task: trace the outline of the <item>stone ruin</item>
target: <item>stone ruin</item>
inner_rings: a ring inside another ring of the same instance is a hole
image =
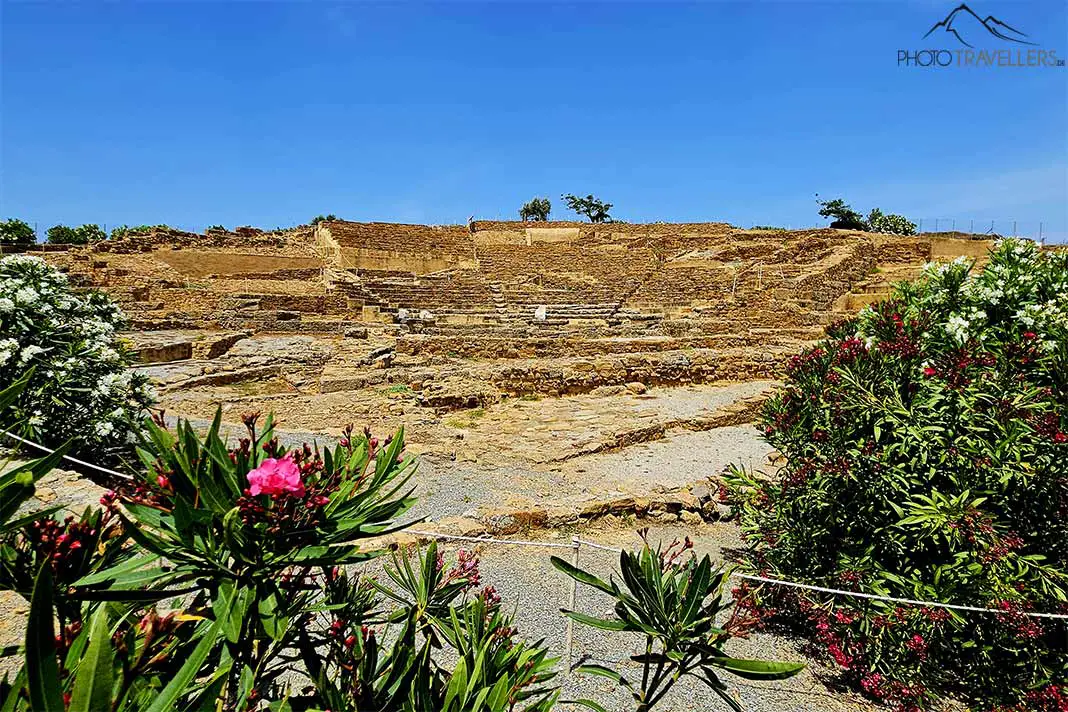
[[[981,259],[990,245],[984,240],[894,236],[826,229],[795,231],[743,230],[724,223],[607,224],[492,222],[439,226],[334,221],[267,233],[252,228],[196,234],[165,229],[44,256],[67,272],[75,286],[105,289],[120,302],[130,321],[129,343],[163,392],[163,402],[172,412],[207,417],[217,404],[228,410],[273,409],[303,430],[324,431],[361,418],[423,429],[427,443],[448,441],[451,431],[439,432],[451,413],[489,407],[507,400],[643,391],[649,387],[774,380],[788,357],[822,334],[825,326],[886,295],[894,281],[914,277],[927,261],[964,255]]]

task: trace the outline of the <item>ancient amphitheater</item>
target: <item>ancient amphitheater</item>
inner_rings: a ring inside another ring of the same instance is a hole
[[[250,228],[201,235],[164,230],[67,252],[45,253],[79,286],[103,288],[119,300],[131,320],[130,342],[159,389],[167,413],[207,419],[220,404],[229,422],[248,410],[272,410],[294,437],[325,437],[351,422],[384,433],[404,425],[412,448],[426,454],[422,488],[428,514],[469,531],[512,531],[529,525],[569,523],[615,515],[714,518],[716,477],[729,462],[760,465],[769,453],[748,423],[764,392],[772,386],[785,359],[822,333],[824,326],[885,295],[893,282],[916,275],[925,261],[966,256],[982,258],[990,243],[961,236],[904,237],[823,229],[797,232],[742,230],[723,224],[612,224],[477,222],[469,226],[428,226],[334,221],[269,234]]]

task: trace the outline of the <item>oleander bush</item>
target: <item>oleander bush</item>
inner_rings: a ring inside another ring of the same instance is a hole
[[[1068,629],[1064,620],[1027,616],[1035,612],[1068,614],[1068,253],[1039,250],[1033,242],[1005,240],[996,247],[982,272],[963,260],[929,267],[919,281],[899,285],[892,298],[828,329],[828,338],[791,360],[784,387],[767,404],[760,419],[767,440],[782,453],[786,464],[772,476],[735,469],[730,489],[748,543],[741,560],[751,571],[833,588],[995,609],[994,614],[799,593],[794,589],[743,586],[735,593],[754,620],[790,626],[824,647],[846,676],[869,696],[907,710],[924,709],[946,694],[969,700],[977,709],[1064,710],[1068,695]]]
[[[243,416],[247,434],[229,446],[222,438],[219,412],[205,435],[198,435],[185,420],[169,431],[159,419],[146,423],[137,452],[144,465],[121,490],[103,495],[103,510],[90,510],[80,518],[9,522],[0,528],[0,590],[12,590],[29,600],[30,613],[19,672],[0,681],[0,711],[159,712],[171,711],[287,712],[379,710],[393,712],[546,712],[557,705],[556,664],[542,641],[524,641],[496,591],[481,581],[478,556],[464,549],[448,560],[433,545],[378,548],[373,538],[406,528],[416,461],[404,454],[403,431],[383,442],[348,427],[334,448],[282,446],[270,417]],[[609,629],[645,632],[650,640],[645,664],[658,669],[637,709],[649,711],[682,674],[698,676],[736,710],[740,707],[717,676],[721,671],[748,677],[785,677],[801,666],[735,659],[722,652],[731,635],[717,626],[724,573],[682,547],[655,552],[648,546],[621,559],[626,590],[563,565],[569,574],[617,595],[621,622]],[[384,554],[389,558],[376,575],[363,566]],[[53,464],[56,458],[37,466],[29,481]]]
[[[130,357],[115,335],[124,322],[120,310],[106,295],[96,292],[74,293],[64,274],[37,257],[16,255],[0,258],[0,384],[10,384],[29,373],[28,381],[10,410],[20,435],[51,446],[73,439],[75,452],[92,452],[96,460],[106,459],[109,454],[119,452],[136,432],[153,395],[146,379],[129,370]]]
[[[868,231],[887,234],[913,235],[916,234],[917,225],[902,215],[894,214],[885,214],[878,208],[873,208],[870,212],[867,219]]]
[[[0,246],[5,245],[11,245],[22,246],[31,245],[36,242],[36,235],[34,229],[26,222],[17,218],[10,218],[0,222]]]

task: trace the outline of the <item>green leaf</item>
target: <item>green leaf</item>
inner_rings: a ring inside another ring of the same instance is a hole
[[[629,626],[626,622],[619,620],[610,620],[602,619],[571,611],[562,608],[561,611],[564,615],[581,624],[604,630],[615,631],[622,631],[627,630]]]
[[[611,595],[616,595],[615,591],[610,584],[595,576],[578,568],[558,557],[552,556],[550,561],[554,567],[577,581],[591,586]]]
[[[93,616],[90,626],[88,647],[78,666],[71,702],[68,712],[92,712],[111,709],[111,698],[114,674],[114,652],[112,648],[106,605],[99,605]]]
[[[745,679],[762,680],[770,680],[785,679],[796,675],[806,666],[802,663],[774,662],[726,657],[712,657],[707,661],[712,665],[723,669]]]
[[[603,706],[591,700],[583,698],[572,700],[561,700],[565,704],[573,704],[585,707],[592,710],[595,712],[609,712]]]
[[[605,666],[594,664],[583,664],[574,668],[574,672],[607,678],[616,682],[620,685],[630,688],[632,684],[626,680],[621,674]]]
[[[38,573],[34,584],[26,633],[26,662],[31,711],[36,712],[52,712],[65,709],[55,650],[55,630],[53,618],[53,587],[50,567],[45,564]]]
[[[165,688],[161,691],[152,704],[145,712],[171,712],[179,707],[178,700],[189,691],[190,685],[195,679],[198,673],[218,639],[218,628],[217,623],[213,623],[204,630],[198,644],[189,657]]]

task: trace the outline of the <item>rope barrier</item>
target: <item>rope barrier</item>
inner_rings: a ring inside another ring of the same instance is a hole
[[[1008,611],[987,608],[937,602],[930,602],[913,599],[895,597],[829,588],[740,573],[731,573],[733,577],[762,582],[777,585],[814,591],[829,594],[914,605],[993,614],[1004,614]],[[1068,614],[1062,614],[1020,611],[1018,614],[1037,618],[1068,619]]]
[[[1006,614],[1003,610],[957,604],[926,601],[837,589],[736,572],[730,572],[730,577],[839,596],[851,597],[904,604],[988,614]],[[405,533],[442,540],[465,541],[480,544],[498,544],[553,549],[572,549],[576,551],[582,546],[618,554],[624,550],[574,537],[571,543],[541,542],[524,540],[502,539],[485,536],[474,537],[411,529],[406,529]],[[65,459],[101,472],[132,481],[132,476],[64,455]],[[1013,613],[1036,618],[1068,620],[1068,614],[1021,611]],[[51,454],[55,451],[2,429],[1,433],[26,445]]]
[[[67,455],[63,455],[63,459],[73,462],[81,466],[85,467],[127,480],[134,480],[131,476],[78,459]],[[49,454],[53,454],[57,451],[23,438],[8,431],[2,429],[1,433],[23,444],[44,452]]]

